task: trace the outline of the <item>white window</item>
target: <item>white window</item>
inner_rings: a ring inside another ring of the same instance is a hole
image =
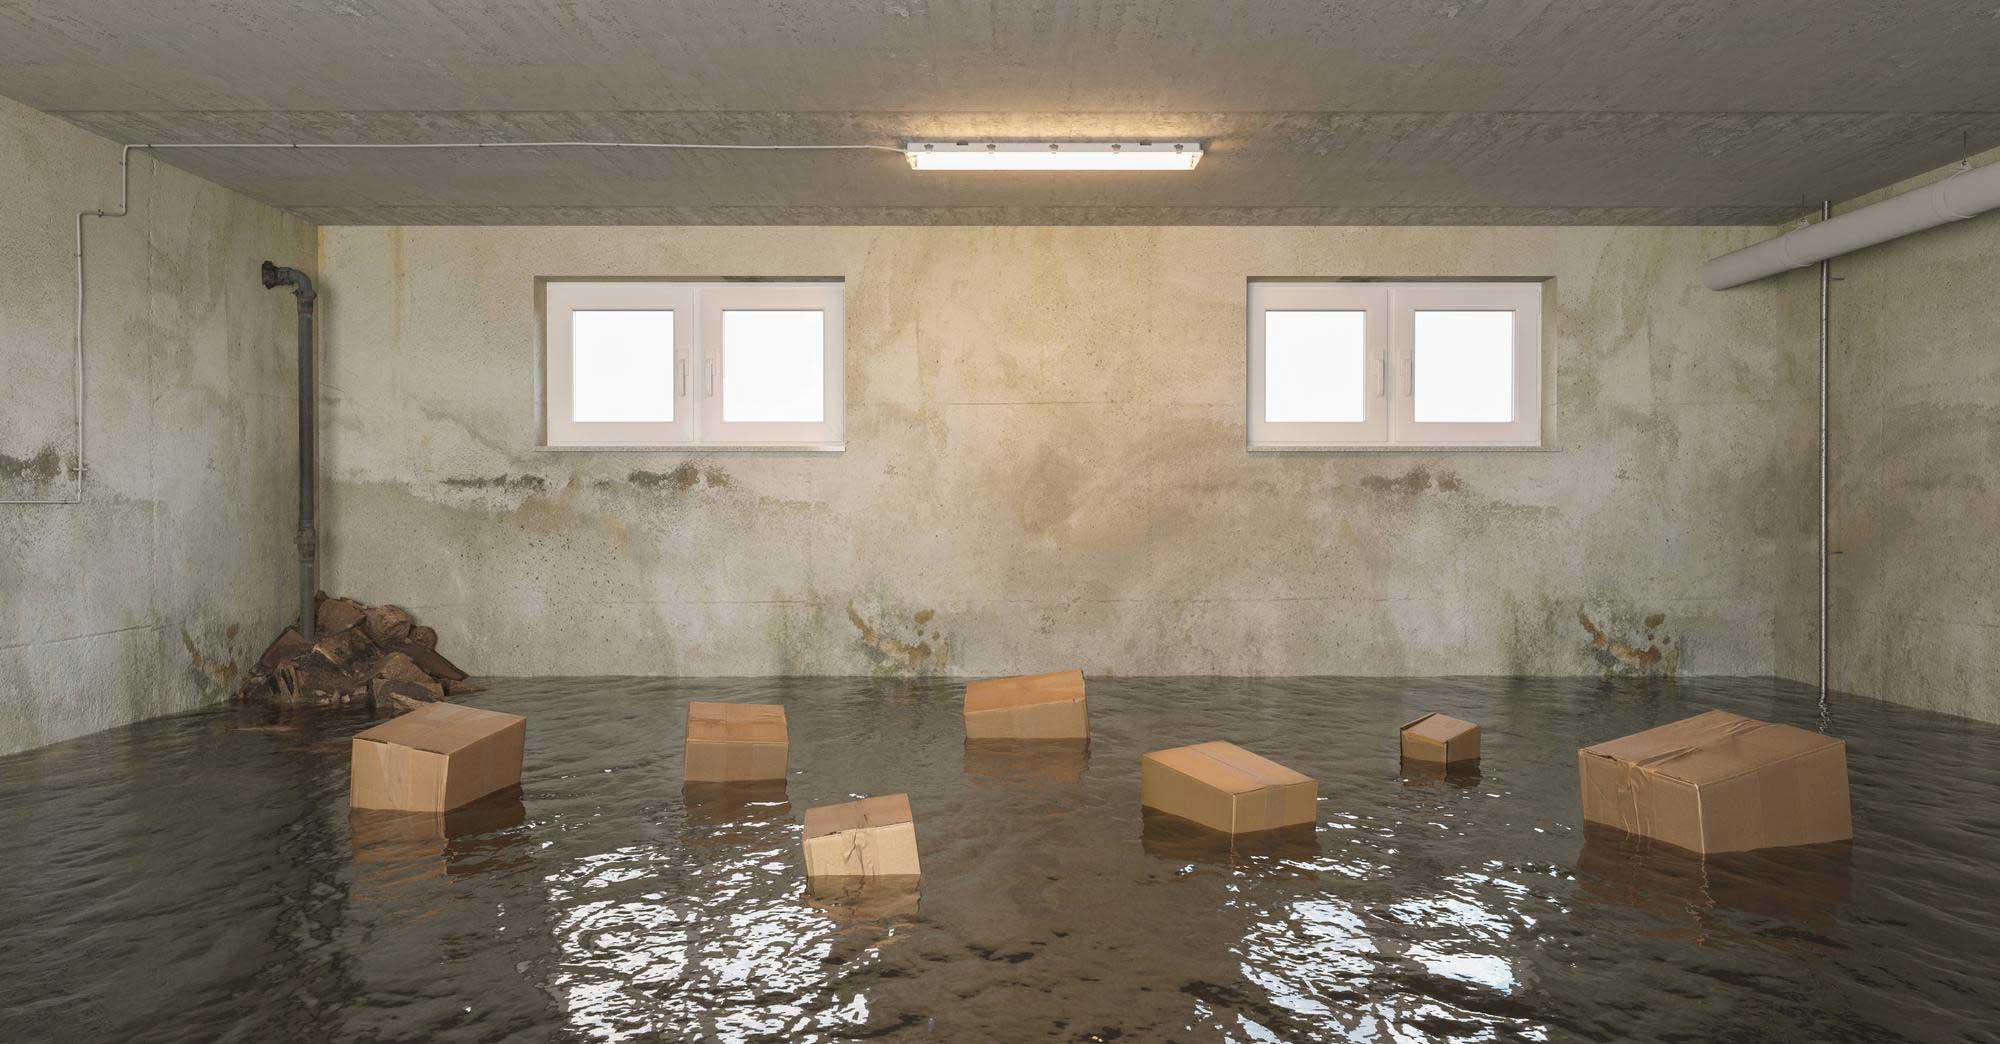
[[[545,395],[546,441],[550,447],[665,447],[839,449],[844,436],[842,283],[606,281],[544,280],[546,368]]]
[[[1249,288],[1249,444],[1255,449],[1540,446],[1542,437],[1541,284],[1530,282],[1446,283],[1312,283],[1252,281]]]

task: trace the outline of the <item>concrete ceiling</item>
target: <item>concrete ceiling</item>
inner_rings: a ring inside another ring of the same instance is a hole
[[[0,0],[0,93],[120,141],[650,140],[743,143],[897,143],[910,137],[1195,138],[1211,151],[1193,174],[914,174],[892,153],[670,153],[572,150],[481,152],[175,152],[165,160],[320,223],[549,223],[1774,224],[2000,143],[2000,4],[1936,0],[1068,0],[736,0],[732,2],[473,0]]]

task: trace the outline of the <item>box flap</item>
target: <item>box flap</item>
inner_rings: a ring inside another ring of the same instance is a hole
[[[970,683],[965,692],[964,709],[967,714],[1058,702],[1070,702],[1085,699],[1085,681],[1081,669],[1037,675],[994,679]]]
[[[1755,769],[1843,743],[1840,740],[1787,725],[1770,724],[1716,709],[1690,718],[1584,748],[1583,754],[1626,762],[1646,772],[1698,786],[1722,781]]]
[[[1434,713],[1425,715],[1403,726],[1401,731],[1443,745],[1464,736],[1478,728],[1475,724],[1441,714]]]
[[[1307,776],[1225,741],[1212,742],[1148,753],[1147,757],[1216,789],[1229,793],[1242,793],[1271,787],[1313,782]]]
[[[692,701],[687,706],[687,739],[710,742],[788,743],[785,709],[779,705],[717,703]]]
[[[397,745],[442,754],[452,754],[526,719],[521,716],[479,709],[459,704],[440,702],[428,704],[357,734],[354,739]]]
[[[868,798],[847,803],[809,808],[805,815],[804,837],[811,838],[852,830],[914,822],[907,794],[895,794]]]

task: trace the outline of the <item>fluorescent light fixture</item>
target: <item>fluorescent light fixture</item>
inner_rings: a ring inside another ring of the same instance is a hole
[[[1079,170],[1124,171],[1149,170],[1192,170],[1204,152],[1199,142],[1089,142],[913,141],[903,147],[906,158],[914,170],[1029,170],[1034,171]]]

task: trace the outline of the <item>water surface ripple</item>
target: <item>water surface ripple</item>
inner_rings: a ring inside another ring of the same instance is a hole
[[[277,729],[236,708],[146,722],[0,762],[0,1040],[537,1040],[898,1038],[952,1040],[1995,1040],[2000,950],[2000,729],[1859,699],[1837,700],[1824,727],[1849,742],[1856,840],[1846,845],[1704,860],[1581,827],[1575,749],[1713,707],[1814,728],[1822,724],[1810,691],[1764,679],[1661,683],[1496,679],[1094,679],[1088,755],[1030,757],[965,749],[955,684],[862,680],[508,679],[472,702],[530,716],[523,787],[446,819],[355,814],[346,809],[348,737],[366,722],[334,717]],[[1138,758],[1143,751],[1215,738],[1231,739],[1321,780],[1318,831],[1232,846],[1138,808]],[[811,895],[800,872],[800,823],[806,806],[898,790],[911,794],[925,873],[920,894]],[[787,788],[682,791],[679,746],[687,699],[786,703],[794,770]],[[1445,779],[1402,770],[1395,727],[1430,709],[1481,722],[1485,757],[1478,774]]]

